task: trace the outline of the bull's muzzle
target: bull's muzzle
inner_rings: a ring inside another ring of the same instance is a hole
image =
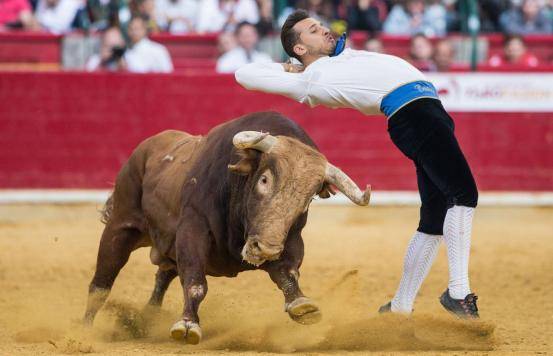
[[[258,266],[267,261],[277,260],[280,256],[283,250],[283,246],[277,246],[269,244],[260,240],[258,236],[250,236],[244,246],[241,254],[244,261],[245,261],[256,266]]]

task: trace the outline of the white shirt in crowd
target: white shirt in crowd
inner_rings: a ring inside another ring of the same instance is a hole
[[[365,114],[379,114],[382,98],[394,89],[406,83],[427,79],[420,71],[401,58],[389,55],[346,48],[340,55],[333,57],[322,57],[311,64],[301,73],[287,73],[280,63],[254,63],[243,66],[235,74],[236,79],[244,88],[284,95],[302,103],[306,103],[312,107],[322,105],[332,108],[344,107],[353,108]]]
[[[249,63],[269,63],[273,61],[270,56],[264,53],[260,52],[254,50],[248,54],[244,48],[240,47],[237,47],[224,54],[218,59],[216,67],[216,71],[219,73],[233,73],[239,68]]]
[[[137,43],[131,48],[126,51],[124,57],[127,65],[127,69],[131,72],[145,73],[148,72],[173,72],[173,66],[170,55],[165,47],[158,43],[152,41],[147,38],[144,38]]]
[[[83,3],[77,0],[60,0],[55,7],[50,7],[46,6],[46,1],[40,0],[38,3],[35,16],[40,25],[50,32],[56,34],[62,34],[71,30],[71,25],[79,8],[81,7]]]
[[[167,30],[172,33],[180,33],[193,32],[198,9],[198,0],[178,0],[174,1],[168,0],[156,0],[155,5],[156,19],[157,23],[162,29]],[[183,18],[188,20],[188,22],[183,20]]]
[[[236,23],[246,21],[252,24],[257,24],[260,18],[257,3],[253,0],[238,0],[235,2],[227,1],[223,7],[219,7],[219,0],[201,0],[196,27],[197,32],[218,32],[223,30],[225,25],[230,17],[232,15]],[[229,31],[233,29],[225,29]]]

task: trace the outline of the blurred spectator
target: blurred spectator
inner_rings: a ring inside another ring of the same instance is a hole
[[[173,67],[172,62],[169,54],[166,48],[161,44],[151,41],[147,36],[148,33],[145,20],[139,17],[135,17],[129,22],[128,29],[128,34],[131,46],[125,53],[124,57],[128,71],[141,73],[150,72],[173,72]]]
[[[336,14],[332,0],[307,0],[306,3],[305,9],[310,15],[310,16],[319,20],[327,27],[330,27],[332,20],[336,18]]]
[[[216,71],[220,73],[234,73],[239,68],[247,63],[258,62],[272,62],[271,58],[266,53],[259,52],[255,49],[258,42],[258,34],[256,28],[251,24],[243,22],[236,27],[236,37],[238,46],[222,55],[217,62]]]
[[[105,30],[111,27],[125,24],[131,19],[131,14],[126,0],[86,0],[86,5],[90,22],[91,29],[96,30]]]
[[[494,55],[489,59],[488,64],[493,67],[497,67],[513,65],[523,67],[535,67],[539,65],[539,61],[537,57],[527,51],[523,38],[519,35],[512,35],[506,37],[504,44],[504,51],[503,55]]]
[[[536,0],[523,0],[521,7],[515,7],[503,13],[500,17],[500,22],[501,28],[505,33],[512,34],[526,35],[531,34],[550,34],[553,32],[552,21],[544,8],[540,7],[540,3]]]
[[[259,34],[262,38],[272,32],[274,28],[273,19],[273,0],[258,0],[260,20],[256,25]]]
[[[383,31],[388,34],[395,35],[413,35],[421,32],[427,36],[444,36],[446,33],[446,14],[445,7],[438,1],[432,1],[427,8],[423,0],[406,0],[405,5],[398,4],[394,5],[383,26]]]
[[[369,38],[365,43],[363,49],[368,51],[371,52],[384,53],[383,45],[381,40],[375,37],[371,37],[373,38]]]
[[[496,32],[500,31],[500,26],[499,22],[500,16],[510,5],[510,0],[482,0],[477,2],[479,6],[480,24],[480,32]]]
[[[160,31],[160,29],[156,21],[155,10],[155,0],[131,0],[131,10],[133,18],[138,17],[142,18],[145,22],[147,29],[148,33],[156,33]]]
[[[157,23],[162,30],[167,31],[174,34],[190,32],[194,32],[196,18],[198,9],[198,0],[156,0],[156,8],[155,8]]]
[[[71,30],[71,25],[78,11],[81,6],[81,2],[77,0],[39,0],[36,11],[36,16],[37,20],[43,29],[55,34],[62,34]]]
[[[357,0],[348,6],[347,11],[347,21],[349,30],[364,30],[373,33],[381,30],[382,26],[379,15],[381,10],[385,4],[381,1],[377,0]]]
[[[20,28],[28,30],[35,30],[40,28],[33,15],[31,6],[28,0],[0,0],[0,31],[4,28]]]
[[[428,38],[423,34],[418,34],[413,36],[410,43],[409,60],[414,66],[420,70],[425,71],[432,71],[435,69],[432,60],[433,52],[433,48],[432,44]]]
[[[222,32],[218,37],[218,41],[217,46],[219,53],[219,55],[223,55],[223,54],[228,52],[235,48],[237,46],[235,34],[231,32]]]
[[[208,32],[233,31],[236,25],[241,22],[246,21],[252,24],[257,24],[260,19],[258,6],[254,0],[201,0],[199,8],[196,30],[201,33]]]
[[[280,14],[278,18],[278,24],[281,28],[287,17],[293,12],[297,9],[302,9],[308,12],[309,16],[321,22],[324,26],[330,28],[332,31],[332,22],[336,17],[336,12],[332,0],[298,0],[294,2],[294,6],[289,6],[284,9]]]
[[[102,34],[100,53],[94,55],[89,58],[86,64],[86,71],[117,71],[126,69],[126,65],[123,57],[125,50],[125,41],[119,27],[111,27]]]
[[[440,41],[435,45],[434,50],[433,60],[434,64],[434,69],[439,72],[445,72],[450,71],[454,63],[454,49],[450,40],[446,39]]]

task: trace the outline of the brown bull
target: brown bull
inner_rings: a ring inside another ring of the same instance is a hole
[[[363,192],[341,171],[329,163],[302,129],[292,121],[277,113],[263,112],[245,116],[214,128],[205,136],[193,136],[179,131],[165,131],[142,142],[134,151],[117,176],[115,187],[104,212],[105,227],[100,243],[95,274],[90,285],[85,321],[90,324],[106,299],[117,275],[128,259],[131,252],[137,248],[151,246],[151,262],[159,267],[149,305],[160,306],[170,282],[178,275],[183,286],[185,306],[182,318],[171,327],[171,337],[195,344],[201,340],[198,313],[199,305],[207,293],[206,275],[232,277],[243,271],[258,268],[267,271],[285,297],[285,308],[291,318],[301,323],[317,322],[321,315],[318,307],[302,293],[298,285],[299,269],[305,254],[301,232],[306,222],[309,204],[316,194],[327,198],[332,184],[358,205],[368,205],[370,190]]]

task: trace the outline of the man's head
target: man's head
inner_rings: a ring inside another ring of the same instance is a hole
[[[427,61],[432,58],[433,50],[432,44],[426,36],[422,34],[418,34],[413,36],[411,40],[410,49],[410,55],[413,60],[420,61]]]
[[[520,59],[526,52],[526,47],[522,37],[518,35],[512,35],[505,38],[504,45],[504,53],[507,61],[513,63],[517,63]]]
[[[455,51],[450,41],[445,39],[437,43],[435,47],[434,54],[434,62],[438,71],[448,71],[453,63]]]
[[[533,21],[538,15],[540,11],[540,6],[537,0],[526,0],[524,1],[523,2],[522,7],[521,7],[524,18],[529,21]]]
[[[407,0],[405,5],[408,12],[412,15],[420,15],[424,12],[425,6],[425,4],[423,0]]]
[[[329,29],[325,27],[318,21],[312,18],[304,10],[298,10],[288,16],[283,26],[281,32],[281,41],[284,49],[289,56],[297,59],[303,63],[311,58],[315,58],[330,55],[334,50],[336,46],[336,42],[332,36]]]
[[[58,3],[59,5],[59,0],[46,0],[45,3],[48,8],[53,8],[57,7]]]
[[[113,53],[113,49],[117,47],[121,47],[121,48],[125,47],[125,41],[121,32],[118,27],[112,27],[105,30],[103,34],[102,39],[100,54],[103,60],[109,59]]]
[[[128,33],[131,43],[134,45],[147,36],[147,28],[146,23],[144,19],[140,17],[133,17],[129,23],[128,28]]]
[[[219,35],[218,40],[218,42],[217,47],[219,51],[220,54],[223,54],[231,50],[236,47],[236,38],[234,33],[230,32],[223,32]]]
[[[253,51],[257,45],[258,39],[258,33],[256,28],[251,24],[247,22],[241,22],[236,28],[235,32],[238,45],[248,51]]]
[[[377,37],[373,37],[371,38],[370,38],[365,42],[364,49],[370,52],[383,53],[384,53],[383,45],[379,38],[375,38]]]

